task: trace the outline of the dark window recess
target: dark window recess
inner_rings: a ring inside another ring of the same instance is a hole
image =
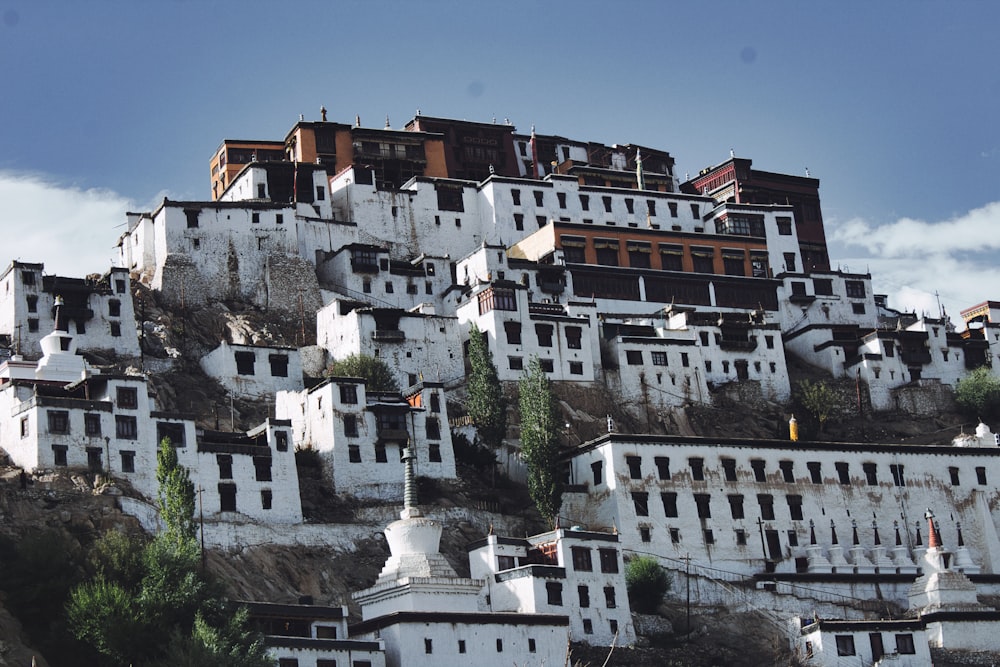
[[[603,483],[603,461],[596,461],[591,464],[593,482],[594,487]]]
[[[773,503],[773,496],[769,494],[758,494],[757,498],[760,508],[761,519],[766,520],[774,520],[775,517]]]
[[[654,457],[654,463],[657,469],[658,477],[661,480],[670,480],[671,476],[670,471],[670,462],[669,457],[661,457]]]
[[[170,443],[176,447],[184,447],[186,444],[184,423],[176,422],[157,422],[157,443],[161,442],[165,439],[169,439]]]
[[[782,473],[783,481],[787,483],[794,483],[795,479],[793,469],[793,461],[789,460],[781,460],[779,463],[779,467]]]
[[[233,479],[232,464],[232,455],[217,455],[217,464],[219,468],[219,479]]]
[[[126,416],[118,415],[116,418],[116,437],[120,439],[128,439],[132,440],[137,439],[137,422],[135,416]]]
[[[721,463],[726,481],[737,481],[736,466],[735,460],[731,458],[722,458]]]
[[[239,351],[234,353],[234,356],[238,375],[255,375],[255,354],[252,352]]]
[[[950,482],[952,486],[956,486],[960,485],[959,468],[951,465],[948,469],[950,477]]]
[[[361,461],[360,445],[348,445],[349,457],[349,461],[352,463],[357,463]]]
[[[733,519],[741,519],[745,518],[744,509],[744,504],[743,506],[744,499],[743,495],[734,494],[727,497],[731,508],[731,514]]]
[[[588,608],[590,605],[589,588],[585,585],[579,585],[578,590],[579,608]]]
[[[643,365],[643,360],[642,351],[638,350],[626,350],[626,360],[628,365]]]
[[[711,518],[710,498],[710,494],[694,494],[695,504],[696,502],[698,516],[700,519]]]
[[[611,586],[604,587],[605,603],[606,608],[613,609],[617,607],[615,587]]]
[[[807,462],[807,468],[810,474],[811,482],[817,484],[822,484],[821,466],[820,462],[812,461],[814,462]]]
[[[708,545],[714,544],[714,531],[711,529],[704,529],[704,540],[707,546]]]
[[[904,475],[904,466],[901,464],[890,464],[890,471],[892,475],[895,486],[906,486]]]
[[[68,447],[65,445],[52,445],[53,457],[54,465],[59,466],[68,466]]]
[[[641,542],[647,543],[651,541],[651,528],[643,526],[639,528]]]
[[[638,456],[626,456],[626,463],[629,469],[630,479],[642,479],[641,466],[641,458]]]
[[[429,443],[428,448],[428,458],[430,462],[434,462],[438,463],[442,462],[441,453],[441,445],[437,443]]]
[[[357,385],[339,385],[340,401],[345,404],[357,404],[358,400],[357,391]]]
[[[758,459],[752,459],[750,462],[752,470],[753,470],[756,482],[765,482],[766,480],[765,466],[766,464],[764,460]]]
[[[543,372],[550,373],[554,372],[554,363],[552,359],[539,359],[539,365]]]
[[[67,434],[70,432],[69,419],[69,415],[68,411],[60,410],[47,410],[48,430],[49,434]]]
[[[272,509],[272,491],[269,489],[264,489],[260,491],[261,495],[261,504],[263,510],[268,510]]]
[[[507,341],[508,344],[519,345],[522,343],[522,327],[520,322],[509,321],[505,321],[503,325]]]
[[[88,468],[92,471],[100,471],[102,468],[102,453],[100,448],[87,448]]]
[[[678,517],[677,502],[677,492],[661,492],[661,500],[665,516],[669,518],[674,518]]]
[[[581,349],[582,345],[582,327],[569,326],[564,329],[568,349]]]
[[[95,413],[85,413],[84,417],[85,427],[85,435],[93,437],[96,436],[100,436],[102,432],[102,428],[100,415]]]
[[[288,432],[284,431],[277,431],[274,433],[276,446],[277,451],[287,451],[288,449],[289,436]]]
[[[220,498],[220,511],[225,512],[233,512],[237,511],[236,494],[237,488],[235,484],[221,483],[217,486]]]
[[[619,566],[618,553],[616,549],[602,548],[599,551],[600,564],[602,573],[619,573]]]
[[[283,355],[274,354],[269,355],[270,371],[273,377],[288,377],[288,355]]]
[[[562,584],[558,582],[551,582],[546,582],[547,603],[552,606],[562,606]]]
[[[864,298],[866,294],[864,281],[848,280],[845,283],[846,296],[850,298]]]
[[[120,453],[121,459],[121,464],[122,472],[129,473],[135,473],[135,452],[122,450]]]
[[[109,316],[114,317],[121,317],[121,303],[118,299],[113,299],[108,301],[108,306]]]
[[[536,324],[535,327],[536,334],[538,341],[538,345],[541,347],[552,347],[553,343],[553,326],[545,324]]]
[[[866,483],[873,486],[878,485],[877,472],[877,468],[875,463],[863,463],[862,466],[866,479]]]
[[[704,481],[704,462],[702,458],[689,458],[689,463],[691,470],[693,481]]]
[[[849,470],[849,466],[847,462],[836,462],[835,467],[837,471],[840,485],[851,485]]]
[[[976,469],[977,481],[979,485],[987,485],[987,479],[986,468],[982,466],[978,466]]]
[[[135,388],[123,387],[118,387],[116,391],[117,401],[117,407],[125,409],[137,409],[137,391]]]
[[[253,459],[255,470],[255,475],[256,481],[272,481],[271,467],[272,461],[270,456],[255,456]]]
[[[644,492],[632,492],[631,495],[635,512],[637,516],[649,516],[648,505],[648,493]]]
[[[441,437],[440,425],[439,420],[435,417],[428,417],[426,420],[426,430],[427,438],[433,440],[439,440]]]
[[[790,516],[792,520],[803,520],[802,503],[802,495],[789,495],[785,497],[789,508]]]

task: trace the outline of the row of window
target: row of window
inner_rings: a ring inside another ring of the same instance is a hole
[[[102,449],[95,447],[87,447],[88,468],[94,471],[99,471],[103,469]],[[120,450],[121,473],[135,473],[135,451],[127,450]],[[63,467],[68,466],[68,445],[52,445],[53,457],[53,462],[55,466]]]
[[[852,656],[856,655],[854,635],[835,635],[835,639],[838,656]],[[913,635],[909,633],[895,635],[896,653],[911,655],[916,653]],[[881,633],[870,633],[869,638],[874,660],[878,661],[886,654]],[[813,650],[810,642],[806,642],[806,658],[812,657]]]
[[[658,266],[654,266],[652,242],[627,240],[625,246],[629,268],[653,268],[666,271],[685,271],[685,257],[691,270],[696,273],[718,274],[719,267],[716,263],[716,248],[709,246],[691,246],[687,255],[683,245],[678,244],[658,243]],[[747,250],[722,248],[720,252],[722,261],[722,274],[734,276],[749,276],[757,278],[770,278],[769,254],[763,249],[749,251],[749,273],[747,269]],[[596,264],[606,266],[622,266],[621,242],[615,238],[593,238],[592,243],[592,256]],[[587,251],[588,241],[587,237],[562,235],[559,240],[566,263],[589,264]],[[795,271],[796,253],[784,253],[786,270]]]
[[[555,325],[544,323],[537,323],[533,326],[538,347],[553,347]],[[507,343],[513,345],[522,345],[522,323],[517,321],[505,321],[503,325]],[[566,326],[563,330],[565,338],[565,344],[568,349],[582,349],[582,327],[576,326]]]
[[[255,352],[247,351],[234,351],[234,357],[237,369],[237,374],[242,375],[251,376],[255,375],[256,356]],[[288,377],[288,356],[284,354],[268,354],[268,360],[270,367],[270,373],[272,377]]]
[[[121,337],[121,322],[109,322],[109,332],[112,337]],[[34,333],[39,332],[40,328],[39,320],[36,318],[27,318],[27,325],[28,331]],[[86,323],[82,320],[75,320],[76,334],[86,334]]]
[[[563,584],[560,582],[551,581],[546,583],[547,603],[552,606],[563,606]],[[577,585],[578,603],[579,608],[590,608],[590,591],[587,585]],[[606,608],[611,609],[617,608],[616,592],[614,586],[607,586],[603,588],[605,605]]]
[[[381,442],[374,443],[374,461],[377,463],[388,463],[388,454],[386,444]],[[348,444],[348,451],[349,463],[362,463],[362,457],[361,446],[356,444]],[[434,443],[428,443],[428,458],[429,462],[442,462],[441,449],[440,444]],[[404,450],[401,446],[399,450],[399,456],[401,461]]]
[[[704,459],[700,457],[690,457],[687,461],[692,481],[705,481]],[[796,483],[795,462],[784,458],[777,463],[784,483]],[[629,470],[629,479],[638,480],[643,479],[642,456],[626,456],[626,464]],[[723,457],[720,461],[725,481],[738,482],[736,459]],[[671,480],[670,457],[653,457],[658,479],[663,480]],[[878,465],[873,462],[862,462],[862,469],[867,485],[875,486],[879,485]],[[766,460],[761,459],[749,459],[755,482],[767,482]],[[839,461],[834,464],[840,485],[848,485],[852,484],[849,462]],[[806,464],[811,483],[823,484],[822,462],[809,460]],[[903,464],[889,464],[889,471],[895,486],[906,486]],[[602,483],[602,462],[598,461],[591,465],[595,486]],[[985,466],[975,467],[978,484],[987,485],[986,470]],[[958,485],[959,476],[957,467],[949,467],[952,485]]]
[[[229,482],[223,482],[218,485],[218,491],[220,499],[220,512],[237,512],[237,485]],[[273,494],[271,489],[260,489],[261,510],[271,510],[273,503]]]
[[[645,202],[645,209],[644,213],[650,217],[657,216],[656,201],[648,198]],[[532,193],[536,207],[545,207],[545,191],[535,190]],[[613,196],[605,195],[600,197],[605,212],[611,213],[613,209]],[[587,194],[579,194],[580,207],[584,211],[590,211],[591,196]],[[567,193],[557,192],[556,194],[559,208],[564,209],[568,208]],[[635,199],[630,197],[624,197],[624,204],[629,214],[635,214]],[[510,192],[513,205],[521,206],[521,191],[513,188]],[[668,201],[667,206],[671,217],[678,218],[678,202]],[[689,203],[692,217],[696,219],[700,218],[700,205],[696,203]]]
[[[773,494],[757,494],[760,518],[764,520],[775,520],[774,499]],[[706,493],[694,493],[693,497],[696,507],[698,519],[712,518],[711,501],[711,495]],[[668,518],[675,518],[679,516],[676,492],[661,492],[660,495],[664,516]],[[632,492],[631,497],[636,515],[642,517],[649,516],[649,492]],[[802,496],[796,493],[785,496],[789,511],[789,519],[803,521],[802,502]],[[743,494],[728,494],[727,498],[730,508],[731,518],[736,519],[745,519],[744,498]]]
[[[748,532],[743,528],[734,528],[733,533],[735,546],[747,546]],[[668,533],[671,543],[676,545],[682,543],[682,535],[679,528],[667,526]],[[712,528],[703,528],[702,537],[705,545],[716,545],[716,537]],[[639,526],[640,541],[647,543],[652,542],[652,526]],[[789,529],[786,534],[789,547],[797,547],[799,543],[797,530]],[[765,533],[777,535],[777,531],[767,530]]]
[[[424,645],[425,654],[433,654],[434,650],[434,646],[433,639],[429,638],[424,638]],[[535,638],[528,638],[527,643],[528,653],[534,653],[537,651],[537,644]],[[466,640],[457,640],[457,652],[464,655],[467,651],[467,645]],[[496,653],[502,653],[504,649],[503,638],[496,638]],[[325,665],[320,665],[317,660],[317,667],[325,667]],[[286,667],[279,662],[279,667]],[[294,664],[288,667],[296,667]],[[355,666],[357,666],[357,662],[354,662]],[[335,667],[335,661],[332,667]]]
[[[575,361],[568,361],[568,370],[570,375],[583,375],[584,371],[584,367],[583,362]],[[524,361],[523,357],[517,356],[508,356],[508,365],[511,370],[523,370],[524,366]],[[539,364],[543,372],[548,373],[554,373],[554,360],[546,358],[539,358]]]
[[[71,433],[71,426],[69,410],[47,410],[47,433],[57,435],[67,435]],[[125,415],[115,415],[116,438],[133,440],[137,438],[137,420],[135,416]],[[100,413],[84,413],[84,434],[89,437],[102,436],[102,426]],[[22,417],[20,424],[20,438],[27,438],[30,434],[29,417]]]

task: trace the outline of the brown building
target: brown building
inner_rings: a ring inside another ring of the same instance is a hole
[[[221,144],[212,157],[210,162],[212,201],[216,201],[246,164],[257,161],[261,162],[280,161],[287,160],[284,143],[279,141],[236,140],[226,139]]]
[[[700,194],[712,197],[720,202],[724,201],[748,204],[773,204],[792,206],[804,271],[830,271],[830,266],[819,198],[819,179],[767,172],[751,169],[751,159],[734,157],[716,166],[704,169],[698,176],[682,184],[681,191],[691,194]]]
[[[444,154],[447,177],[481,182],[492,174],[515,177],[519,175],[513,138],[515,128],[510,124],[483,123],[439,118],[418,115],[406,124],[405,129],[412,132],[422,132],[440,134],[444,143]]]

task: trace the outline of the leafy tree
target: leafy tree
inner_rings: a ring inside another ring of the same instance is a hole
[[[812,382],[808,380],[799,381],[798,401],[811,415],[815,417],[819,425],[819,431],[823,432],[826,421],[837,410],[837,396],[833,389],[826,383],[822,381]]]
[[[248,612],[244,606],[227,614],[222,625],[218,626],[208,622],[203,614],[197,614],[190,635],[184,635],[179,632],[172,633],[164,656],[153,663],[153,667],[271,667],[274,663],[268,655],[262,636],[246,629]]]
[[[399,386],[391,370],[385,362],[378,358],[360,354],[351,354],[343,359],[332,362],[327,369],[327,376],[356,377],[364,379],[367,391],[379,391],[394,392],[399,391]]]
[[[194,518],[195,505],[194,486],[189,477],[188,470],[179,464],[176,451],[167,437],[161,441],[157,456],[158,463],[156,477],[159,485],[158,498],[161,516],[166,525],[166,534],[168,538],[177,543],[195,539],[197,528]]]
[[[561,506],[562,483],[559,468],[559,419],[549,381],[537,357],[530,361],[528,368],[519,382],[519,402],[521,425],[521,451],[527,466],[527,482],[529,493],[540,513],[551,521],[556,517]]]
[[[504,395],[492,354],[487,343],[477,325],[473,324],[470,333],[469,346],[470,374],[468,378],[467,410],[481,440],[488,449],[495,453],[499,451],[507,430],[507,400]]]
[[[979,418],[991,418],[1000,417],[1000,381],[988,366],[980,366],[958,382],[955,391],[956,402],[962,410],[972,416]]]
[[[659,606],[665,594],[671,587],[671,581],[667,573],[655,557],[648,556],[639,556],[630,560],[626,567],[626,583],[630,603],[634,611],[642,613],[654,613]]]

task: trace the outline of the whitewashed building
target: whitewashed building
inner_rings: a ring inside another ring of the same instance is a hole
[[[218,347],[201,358],[200,365],[207,375],[219,381],[233,395],[259,398],[270,397],[280,391],[298,391],[303,389],[303,370],[298,348],[282,346],[241,345],[223,341]]]
[[[570,621],[570,634],[572,641],[608,646],[626,646],[634,644],[635,639],[624,576],[624,568],[617,534],[560,529],[527,538],[513,538],[491,535],[468,546],[471,577],[484,580],[482,606],[491,611],[514,611],[524,613],[568,614]]]
[[[362,379],[331,377],[315,387],[301,392],[279,392],[276,399],[276,417],[290,421],[295,447],[316,450],[324,463],[324,474],[328,475],[336,491],[364,498],[378,498],[388,501],[402,498],[401,455],[408,443],[414,447],[416,473],[421,476],[442,479],[456,478],[455,461],[448,421],[443,384],[426,381],[408,389],[405,394],[368,392]]]

